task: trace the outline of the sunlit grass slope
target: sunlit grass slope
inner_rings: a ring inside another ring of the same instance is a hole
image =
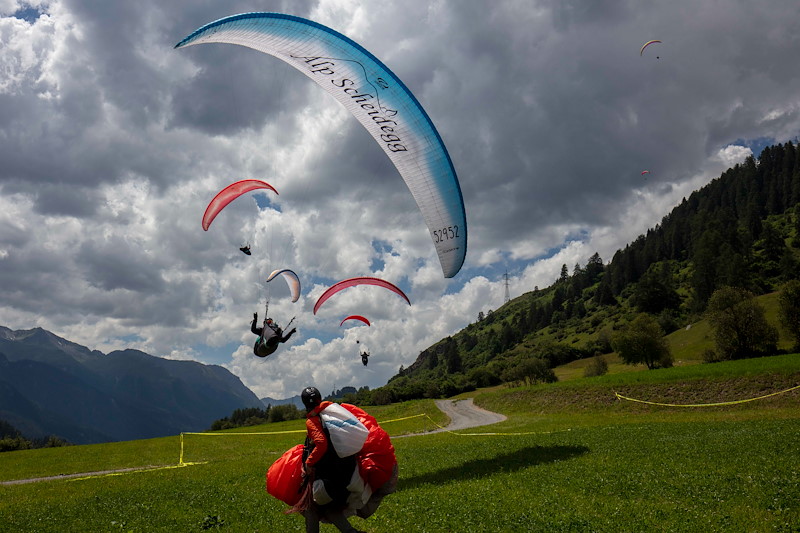
[[[370,520],[351,519],[356,526],[371,532],[556,531],[796,531],[800,526],[800,391],[728,407],[700,408],[667,408],[616,401],[613,391],[672,400],[717,400],[726,395],[738,397],[800,384],[800,354],[763,359],[583,378],[545,386],[477,392],[475,403],[508,414],[507,422],[466,431],[394,438],[402,475],[397,489]],[[282,452],[303,439],[302,432],[270,435],[185,436],[185,461],[205,464],[103,477],[0,486],[0,531],[178,531],[283,532],[304,530],[301,518],[281,513],[287,507],[264,492],[264,471]],[[179,452],[178,436],[163,439],[0,454],[0,480],[148,465],[176,465]],[[436,411],[432,401],[424,401],[367,409],[383,421]],[[435,427],[425,416],[385,424],[391,434],[412,433]],[[243,433],[303,430],[302,420],[238,430]],[[489,436],[464,435],[482,432],[502,433]]]
[[[703,363],[703,353],[707,350],[713,350],[715,346],[713,336],[713,330],[706,319],[702,319],[667,335],[666,338],[673,357],[675,366],[682,366]],[[756,297],[757,302],[761,305],[764,310],[767,321],[777,329],[779,334],[778,349],[788,351],[794,346],[794,340],[786,329],[781,326],[779,318],[778,291]],[[559,380],[563,381],[583,377],[585,369],[590,363],[590,359],[581,359],[559,367],[554,370]],[[615,352],[603,356],[608,364],[610,374],[645,371],[646,365],[625,365]]]

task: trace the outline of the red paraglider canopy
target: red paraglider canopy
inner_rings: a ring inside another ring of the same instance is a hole
[[[215,217],[230,203],[241,195],[256,189],[268,189],[278,194],[277,190],[267,183],[259,180],[248,179],[236,182],[222,189],[210,202],[203,216],[202,223],[203,230],[207,231]]]
[[[370,277],[355,277],[338,282],[327,289],[318,299],[314,306],[313,313],[315,314],[325,301],[326,301],[335,294],[340,291],[353,286],[366,284],[367,285],[376,285],[388,289],[402,297],[411,306],[409,298],[403,293],[403,291],[390,282],[378,278]]]
[[[360,315],[350,315],[342,320],[341,324],[340,322],[340,328],[344,323],[344,322],[351,319],[358,320],[364,323],[368,326],[372,326],[371,325],[368,319]]]

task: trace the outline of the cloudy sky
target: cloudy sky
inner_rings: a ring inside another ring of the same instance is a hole
[[[40,327],[101,352],[131,347],[164,357],[224,365],[260,396],[290,397],[311,383],[325,392],[344,386],[380,386],[424,349],[504,303],[503,272],[508,272],[511,297],[553,283],[563,265],[583,264],[597,251],[604,260],[658,222],[683,198],[766,144],[796,139],[800,131],[800,5],[796,0],[671,2],[528,0],[212,1],[0,0],[0,324],[15,330]],[[292,67],[272,57],[241,47],[214,43],[177,50],[173,45],[202,25],[225,16],[252,11],[278,11],[311,19],[351,37],[383,61],[416,95],[440,132],[457,170],[470,226],[467,261],[455,279],[444,279],[425,225],[400,175],[362,126],[336,101]],[[279,352],[264,360],[252,356],[251,313],[264,310],[269,271],[285,267],[295,269],[304,285],[301,299],[292,305],[285,285],[269,283],[270,314],[284,325],[294,316],[298,332]],[[230,205],[205,233],[199,224],[208,201],[225,185],[244,178],[264,179],[280,194],[246,195]],[[347,289],[312,315],[314,300],[334,281],[361,275],[379,276],[402,286],[414,305],[376,287]],[[373,326],[338,326],[349,313],[368,316]],[[366,368],[357,357],[357,339],[374,355]],[[237,247],[250,242],[254,255],[242,255]],[[640,46],[652,39],[662,40],[640,55]]]

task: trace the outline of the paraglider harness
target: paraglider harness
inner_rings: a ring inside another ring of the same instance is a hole
[[[255,355],[259,357],[266,357],[275,352],[279,343],[286,340],[283,336],[283,330],[273,321],[268,316],[268,310],[269,302],[267,301],[265,308],[265,316],[259,337],[255,342],[253,350]],[[251,330],[258,335],[255,325],[255,317],[251,329]],[[286,325],[287,328],[292,324],[296,317],[292,317],[291,321]]]
[[[368,365],[368,359],[370,356],[370,354],[368,350],[366,350],[362,352],[359,347],[359,353],[363,365],[366,366]],[[356,344],[360,346],[360,341],[356,339]]]
[[[309,482],[313,486],[314,500],[323,514],[328,510],[336,510],[346,505],[349,492],[348,487],[357,464],[357,453],[361,450],[368,435],[369,431],[355,416],[339,404],[328,402],[323,402],[308,412],[307,418],[318,417],[327,445],[326,453],[314,464],[311,476],[304,478],[302,487]],[[316,444],[308,434],[304,446],[302,461],[305,465]]]

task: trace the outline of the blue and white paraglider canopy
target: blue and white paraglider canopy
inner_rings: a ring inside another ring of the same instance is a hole
[[[395,165],[418,205],[431,235],[445,278],[457,275],[465,259],[467,244],[466,216],[460,185],[452,162],[438,131],[421,105],[400,79],[372,54],[354,41],[330,28],[306,19],[279,13],[245,13],[224,18],[203,26],[178,43],[176,48],[205,43],[229,43],[248,47],[279,58],[305,74],[328,92],[356,117]]]

